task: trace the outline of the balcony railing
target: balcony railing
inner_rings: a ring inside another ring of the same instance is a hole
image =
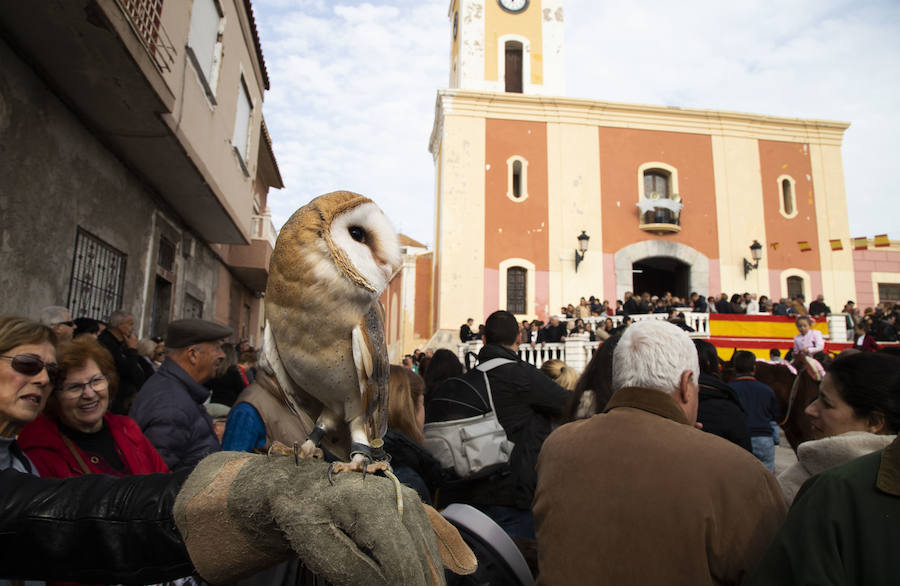
[[[167,33],[161,23],[163,0],[115,0],[126,16],[131,26],[157,67],[162,71],[171,71],[177,52]]]
[[[680,222],[680,215],[683,205],[676,194],[671,198],[661,197],[656,194],[652,194],[636,204],[640,211],[640,228],[646,231],[657,232],[677,232],[681,231]]]
[[[274,248],[277,235],[274,225],[271,219],[271,214],[267,208],[262,214],[252,216],[251,221],[251,239],[266,240]]]

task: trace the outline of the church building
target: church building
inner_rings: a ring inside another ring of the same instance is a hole
[[[493,310],[508,309],[523,319],[545,319],[564,305],[592,295],[614,303],[628,291],[712,295],[748,292],[776,297],[802,292],[808,299],[820,293],[838,307],[856,294],[851,246],[834,251],[831,240],[850,241],[840,145],[848,123],[566,98],[563,0],[451,0],[449,8],[450,42],[449,89],[439,90],[429,147],[435,162],[436,208],[431,330],[455,330],[469,317],[482,322]]]

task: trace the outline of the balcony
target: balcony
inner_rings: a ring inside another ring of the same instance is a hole
[[[652,193],[636,204],[639,209],[640,217],[640,229],[655,233],[676,233],[681,231],[680,216],[683,206],[679,196],[675,194],[670,198],[662,197],[658,194]]]
[[[251,243],[247,245],[232,245],[227,247],[227,252],[224,256],[226,263],[238,279],[254,292],[261,293],[266,289],[270,261],[276,238],[276,232],[269,211],[265,210],[262,214],[251,216]]]

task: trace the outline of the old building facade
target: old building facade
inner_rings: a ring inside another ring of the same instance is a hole
[[[628,291],[671,292],[676,295],[748,292],[778,297],[797,292],[839,300],[855,298],[856,290],[840,148],[847,123],[565,98],[562,0],[451,0],[448,14],[451,31],[450,88],[438,91],[430,148],[435,164],[436,203],[432,331],[457,329],[469,316],[481,321],[495,309],[510,309],[522,319],[545,319],[564,305],[591,294],[614,303]],[[750,256],[755,241],[762,247],[758,265]],[[839,251],[829,245],[833,239],[846,243]],[[579,250],[584,235],[589,238],[586,253]]]
[[[201,317],[233,326],[236,337],[257,341],[262,327],[262,297],[275,236],[267,208],[268,189],[284,187],[261,112],[269,82],[249,0],[196,0],[187,3],[156,0],[80,0],[62,3],[42,1],[4,4],[0,9],[0,176],[0,258],[2,286],[6,292],[3,313],[35,317],[42,305],[68,305],[73,315],[103,319],[118,307],[134,313],[139,336],[163,335],[167,322],[182,317]]]

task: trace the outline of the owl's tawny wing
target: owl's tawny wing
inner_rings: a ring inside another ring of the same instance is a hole
[[[380,302],[374,301],[358,326],[353,330],[353,355],[359,377],[361,395],[369,440],[382,439],[387,431],[389,390],[389,362],[385,338],[384,311]]]

